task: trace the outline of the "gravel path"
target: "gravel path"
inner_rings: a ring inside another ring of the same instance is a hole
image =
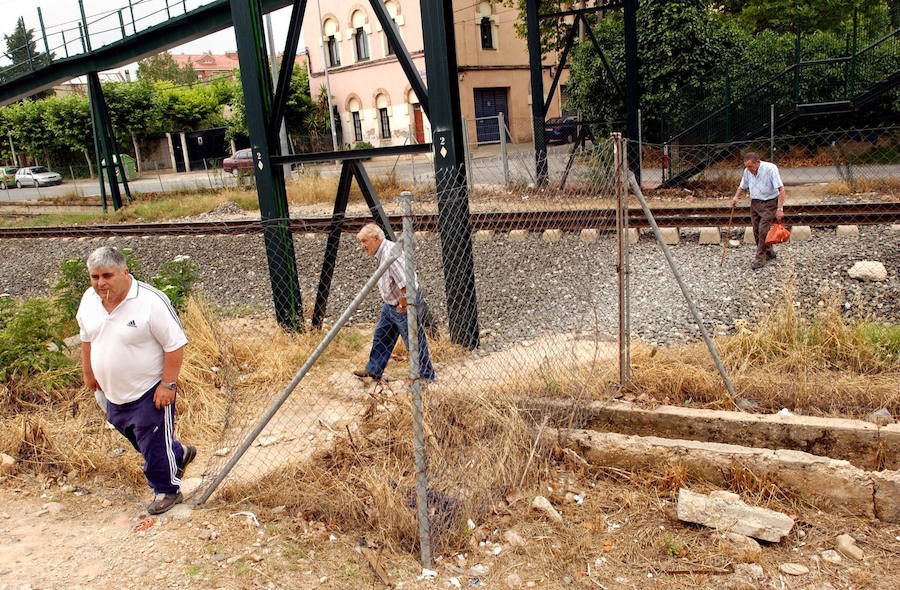
[[[760,271],[750,271],[751,247],[729,248],[724,266],[719,267],[720,246],[700,246],[695,235],[689,235],[671,249],[707,325],[718,333],[733,329],[734,319],[755,317],[767,307],[781,302],[781,285],[792,280],[796,287],[796,304],[801,310],[819,306],[825,289],[843,292],[847,314],[868,314],[895,323],[900,315],[900,233],[885,227],[862,227],[858,238],[836,238],[832,230],[816,230],[813,240],[776,246],[779,258]],[[614,335],[616,318],[615,247],[613,236],[603,236],[597,243],[582,243],[574,233],[548,244],[536,233],[523,242],[510,242],[506,234],[500,234],[491,242],[474,242],[480,322],[486,332],[485,345],[489,349],[557,330],[595,330]],[[154,238],[3,240],[7,259],[0,269],[0,291],[17,297],[46,294],[55,277],[61,259],[85,255],[103,243],[132,248],[144,267],[144,277],[153,274],[162,262],[182,253],[190,256],[200,267],[201,280],[197,286],[220,309],[241,315],[271,313],[271,294],[262,240],[260,236],[193,236]],[[651,234],[645,233],[632,249],[632,326],[637,337],[661,345],[699,338],[679,290]],[[349,302],[372,269],[369,259],[358,249],[352,236],[343,237],[329,305],[329,318],[333,318]],[[445,323],[445,303],[439,239],[434,234],[419,240],[420,274],[436,316]],[[324,250],[324,235],[299,235],[294,239],[305,306],[311,308]],[[882,282],[864,282],[849,278],[846,271],[858,260],[878,260],[887,267],[888,279]],[[369,297],[352,321],[374,322],[380,304],[376,294]]]

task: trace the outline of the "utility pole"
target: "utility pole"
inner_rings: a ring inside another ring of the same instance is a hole
[[[278,79],[278,68],[271,14],[271,11],[265,15],[269,48],[272,77],[273,82]],[[282,118],[280,130],[280,136],[281,154],[284,155],[291,153],[288,142],[286,127],[285,118]],[[286,180],[290,178],[291,164],[283,164],[283,173]]]

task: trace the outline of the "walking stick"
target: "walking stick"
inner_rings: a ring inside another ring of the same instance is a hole
[[[723,241],[721,254],[720,259],[720,266],[722,266],[724,261],[726,249],[728,242],[731,238],[731,233],[733,216],[735,209],[736,205],[732,205],[728,223],[728,227],[726,233],[726,241]]]

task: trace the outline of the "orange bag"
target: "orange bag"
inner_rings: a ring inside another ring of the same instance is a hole
[[[776,222],[771,227],[767,234],[765,241],[766,245],[770,245],[788,242],[790,238],[790,231],[780,223]]]

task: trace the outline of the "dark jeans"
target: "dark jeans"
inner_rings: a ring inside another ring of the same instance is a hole
[[[395,307],[385,303],[382,307],[378,323],[375,329],[370,357],[365,369],[372,377],[380,379],[389,360],[398,338],[400,336],[409,352],[407,315],[397,311]],[[420,378],[430,381],[435,379],[435,373],[431,362],[426,338],[422,323],[420,321],[418,329]]]
[[[756,262],[764,263],[770,258],[774,257],[774,252],[772,246],[765,244],[766,237],[775,219],[777,207],[777,198],[768,200],[751,199],[751,218],[754,237],[757,247],[755,257]]]

